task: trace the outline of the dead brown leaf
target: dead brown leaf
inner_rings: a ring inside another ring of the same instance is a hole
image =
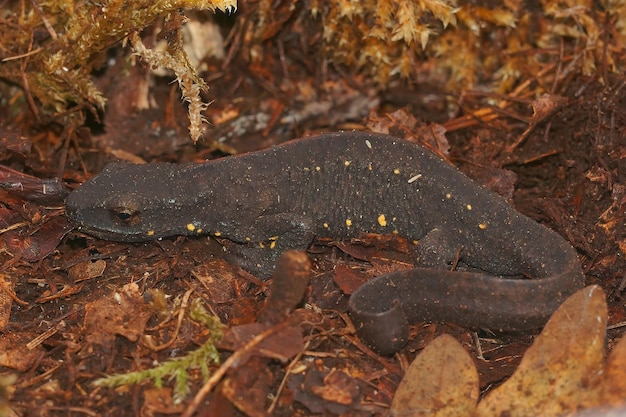
[[[272,276],[271,292],[258,319],[261,323],[276,324],[285,320],[289,315],[297,306],[303,298],[309,283],[311,274],[311,263],[306,253],[298,250],[288,250],[281,255],[277,260],[275,269]]]
[[[453,417],[470,416],[475,407],[479,394],[478,373],[470,356],[456,339],[449,335],[445,334],[436,339],[425,348],[410,365],[395,394],[390,411],[391,417],[409,416],[413,417],[424,416]]]
[[[56,300],[70,297],[81,292],[82,288],[82,284],[75,285],[69,284],[65,284],[59,289],[56,287],[45,291],[37,298],[36,303],[44,303]]]
[[[301,328],[295,324],[291,326],[285,326],[280,331],[273,334],[258,343],[248,354],[274,359],[285,362],[296,355],[304,349],[304,342]],[[242,348],[252,340],[270,328],[270,326],[260,323],[251,323],[249,324],[233,327],[225,334],[220,344],[220,348],[234,351]]]
[[[510,154],[524,141],[537,125],[546,119],[567,102],[565,98],[558,96],[547,94],[544,95],[534,100],[531,104],[533,110],[533,114],[529,122],[529,124],[525,132],[512,144],[507,147],[507,152]]]
[[[353,292],[367,281],[367,276],[353,269],[341,264],[337,264],[334,271],[333,280],[341,290],[345,294],[351,295]]]
[[[68,276],[72,279],[74,283],[78,283],[87,280],[100,277],[102,276],[106,268],[106,261],[102,259],[82,262],[69,268],[68,271]]]
[[[404,109],[400,109],[381,117],[371,114],[368,119],[367,128],[372,131],[387,134],[398,134],[397,129],[402,132],[399,136],[404,138],[409,141],[427,147],[444,159],[448,157],[450,148],[449,143],[445,135],[446,129],[444,126],[436,123],[426,125]]]
[[[311,392],[314,394],[327,401],[331,401],[338,404],[347,405],[354,404],[360,395],[360,389],[356,380],[345,373],[336,369],[332,369],[329,374],[324,377],[323,380],[324,385],[316,386],[311,386]]]
[[[208,292],[211,302],[217,304],[230,302],[236,296],[235,285],[236,275],[226,267],[226,262],[220,259],[194,267],[191,272],[192,276],[198,280]]]
[[[27,343],[33,336],[24,332],[19,334],[10,332],[0,335],[0,366],[18,370],[24,372],[29,369],[37,359],[44,355],[45,352],[42,346],[37,346],[33,349],[28,349]]]
[[[28,262],[37,262],[42,260],[56,249],[62,239],[72,228],[67,219],[62,216],[55,216],[50,218],[37,227],[36,231],[31,231],[23,228],[18,230],[9,230],[2,234],[2,239],[8,250],[18,258],[22,259]]]
[[[141,409],[141,416],[146,417],[152,417],[156,415],[166,415],[179,414],[183,411],[184,407],[182,404],[174,404],[173,399],[172,388],[149,388],[144,391],[144,402]]]
[[[287,383],[294,395],[294,399],[308,409],[312,414],[335,415],[349,415],[349,411],[359,402],[362,396],[362,391],[357,380],[343,371],[335,368],[329,369],[310,362],[305,372],[291,375]]]
[[[135,343],[143,333],[147,322],[151,314],[148,306],[144,301],[136,283],[126,284],[120,291],[109,297],[94,301],[85,306],[85,315],[84,324],[88,342],[106,347],[110,346],[116,335],[120,335]]]
[[[271,390],[272,374],[269,369],[267,362],[264,358],[252,358],[246,362],[245,366],[240,366],[230,369],[221,387],[221,394],[248,417],[263,417],[267,415],[265,411],[268,394]]]

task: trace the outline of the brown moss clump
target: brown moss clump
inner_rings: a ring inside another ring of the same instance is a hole
[[[479,86],[500,93],[510,92],[522,80],[548,73],[554,77],[558,70],[592,75],[600,63],[606,63],[608,71],[623,71],[624,44],[626,40],[626,4],[620,0],[593,2],[589,0],[539,0],[533,3],[512,0],[478,3],[458,0],[292,0],[288,7],[283,1],[280,9],[271,8],[271,0],[258,0],[254,20],[257,39],[266,39],[276,22],[287,9],[295,10],[298,5],[310,15],[300,19],[319,18],[323,29],[323,56],[329,61],[369,75],[382,86],[391,79],[401,77],[417,79],[419,74],[427,74],[454,91],[473,89]]]
[[[119,43],[132,33],[137,33],[159,18],[168,18],[177,14],[179,9],[219,9],[229,12],[236,9],[236,0],[138,0],[130,2],[122,0],[108,0],[97,2],[82,0],[46,0],[38,3],[34,1],[10,2],[0,14],[0,78],[22,87],[30,108],[38,118],[68,114],[70,108],[103,108],[106,100],[91,81],[91,71],[101,64],[101,54],[109,48]],[[193,67],[188,64],[186,56],[184,52],[170,54],[178,67],[185,67],[188,72],[185,84],[191,80],[204,89]],[[191,103],[197,99],[185,96]],[[180,47],[173,44],[173,51]]]

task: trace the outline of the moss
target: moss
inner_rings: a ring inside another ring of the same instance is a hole
[[[478,3],[459,0],[291,0],[291,6],[282,5],[280,10],[271,8],[271,0],[259,0],[253,21],[258,23],[253,34],[244,38],[258,41],[265,40],[270,27],[288,7],[292,10],[301,5],[307,16],[301,16],[300,20],[319,19],[323,31],[322,54],[324,60],[368,75],[383,88],[390,80],[401,78],[417,79],[422,74],[456,92],[480,87],[500,93],[510,93],[523,79],[533,79],[551,66],[568,65],[568,71],[591,75],[605,58],[611,71],[623,71],[624,43],[626,39],[626,2],[619,0],[600,2],[585,0],[538,0],[534,2],[507,0]],[[605,57],[603,32],[610,34]]]
[[[49,0],[40,2],[11,2],[0,14],[0,59],[4,60],[0,68],[0,77],[23,88],[34,114],[41,119],[63,115],[70,109],[103,109],[106,100],[91,79],[91,72],[102,63],[101,56],[108,48],[121,43],[131,34],[136,34],[159,18],[170,19],[177,18],[180,9],[219,9],[230,12],[236,8],[236,0],[156,0],[140,0],[129,2],[122,0],[95,2],[84,0]],[[189,65],[185,54],[180,45],[173,45],[172,59],[176,67],[185,69],[185,83],[192,83],[201,89],[206,87],[200,82],[194,68]],[[195,99],[191,96],[184,97],[193,103]],[[196,112],[204,108],[196,105]]]
[[[189,314],[190,318],[203,324],[210,330],[210,337],[197,349],[181,357],[167,361],[154,368],[110,376],[93,381],[95,386],[108,387],[114,387],[123,385],[140,384],[152,381],[156,387],[162,387],[164,380],[174,380],[173,396],[176,403],[180,402],[189,394],[190,390],[189,384],[190,378],[189,370],[199,369],[205,381],[209,376],[209,364],[219,364],[219,353],[215,345],[223,336],[223,327],[218,318],[210,315],[203,307],[199,298],[192,301]]]

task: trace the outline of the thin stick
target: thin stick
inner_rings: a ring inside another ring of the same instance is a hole
[[[253,338],[240,349],[233,353],[208,380],[197,393],[189,405],[180,417],[191,417],[197,410],[204,399],[212,390],[223,377],[229,369],[245,359],[252,352],[254,348],[267,338],[272,335],[279,332],[285,328],[293,324],[288,320],[287,320],[267,330]]]

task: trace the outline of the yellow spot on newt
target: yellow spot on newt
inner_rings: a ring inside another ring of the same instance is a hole
[[[384,214],[380,214],[378,217],[378,221],[379,225],[383,227],[387,226],[387,222]]]
[[[372,149],[372,146],[370,141],[369,140],[365,140],[366,146],[370,149]]]
[[[323,227],[327,229],[329,228],[329,227],[328,223],[323,223]]]
[[[481,223],[477,226],[479,226],[479,228],[483,230],[487,229],[487,225],[485,223]]]
[[[265,248],[265,244],[263,242],[259,242],[259,246],[262,248]]]
[[[397,230],[393,230],[392,234],[398,235],[399,233],[399,231]]]
[[[346,167],[350,165],[351,162],[347,160],[343,162],[345,163],[344,164]]]
[[[251,238],[247,236],[246,235],[245,240],[248,242],[252,241],[251,240]]]
[[[396,168],[397,169],[394,169],[393,173],[397,175],[400,174],[400,169]]]
[[[147,236],[153,236],[155,234],[154,230],[149,230],[146,232]]]
[[[466,207],[466,209],[471,211],[472,209],[472,208],[471,204],[467,204]]]
[[[370,163],[372,162],[368,163],[368,170],[372,171],[373,169],[372,163]]]
[[[186,227],[188,231],[192,232],[194,231],[196,227],[192,223],[188,223],[186,226]]]
[[[419,243],[419,241],[417,240],[413,240],[412,243],[414,245],[418,245]]]
[[[272,240],[270,244],[270,249],[274,249],[276,245],[276,240]]]
[[[279,239],[279,236],[272,236],[267,239],[270,241],[275,241]]]
[[[346,219],[345,223],[348,228],[352,226],[352,220],[350,219]]]
[[[198,228],[196,231],[196,233],[200,234],[204,231],[203,230],[202,228]]]
[[[320,166],[316,166],[315,169],[317,172],[321,171],[321,167]]]
[[[221,236],[221,232],[217,231],[215,233],[214,231],[214,236],[219,237]]]

